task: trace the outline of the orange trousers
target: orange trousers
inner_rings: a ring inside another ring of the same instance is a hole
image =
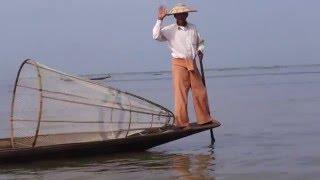
[[[193,100],[194,108],[196,113],[197,123],[201,125],[215,120],[211,117],[209,113],[209,109],[207,91],[203,83],[202,82],[202,78],[196,65],[195,61],[191,60],[179,59],[172,59],[172,70],[173,84],[175,103],[175,125],[179,127],[184,127],[188,126],[189,122],[188,111],[187,104],[188,106],[188,92],[191,87]],[[190,68],[190,61],[192,66]]]

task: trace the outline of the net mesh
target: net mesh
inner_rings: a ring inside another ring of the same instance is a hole
[[[66,74],[50,68],[31,60],[27,60],[22,64],[18,75],[12,103],[11,126],[11,142],[13,147],[28,147],[43,146],[59,144],[74,143],[109,140],[110,139],[125,138],[134,134],[139,133],[149,128],[160,127],[173,123],[173,114],[165,108],[144,98],[84,79]]]

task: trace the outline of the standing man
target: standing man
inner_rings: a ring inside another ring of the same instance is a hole
[[[167,41],[172,54],[172,72],[175,103],[175,122],[177,127],[183,128],[189,126],[189,120],[187,107],[188,101],[188,94],[190,87],[192,90],[194,108],[196,112],[197,122],[200,125],[211,123],[221,124],[211,116],[210,117],[207,92],[196,64],[195,59],[197,55],[202,59],[204,50],[204,42],[200,37],[194,24],[192,24],[187,22],[188,13],[197,11],[182,4],[178,4],[168,13],[164,7],[159,7],[158,19],[153,29],[153,39],[160,41]],[[177,23],[163,27],[162,25],[164,18],[168,15],[174,15]]]

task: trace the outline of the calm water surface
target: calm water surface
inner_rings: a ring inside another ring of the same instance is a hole
[[[320,65],[311,66],[267,67],[236,68],[232,69],[208,70],[206,74],[211,106],[216,116],[224,125],[214,131],[217,141],[214,147],[210,146],[209,132],[205,132],[151,149],[145,152],[78,158],[41,161],[17,165],[1,165],[0,179],[142,179],[260,179],[311,179],[318,180],[320,176],[320,125],[319,121],[320,113]],[[172,109],[171,81],[169,72],[154,72],[148,73],[114,74],[106,83],[151,99]],[[10,83],[3,80],[0,84],[2,101],[0,119],[1,117],[0,135],[4,137],[7,133],[7,120]],[[191,119],[195,119],[191,104],[189,114]]]

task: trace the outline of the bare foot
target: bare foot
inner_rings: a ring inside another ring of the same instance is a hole
[[[213,118],[212,123],[217,124],[220,126],[222,124],[220,122],[214,119]]]

